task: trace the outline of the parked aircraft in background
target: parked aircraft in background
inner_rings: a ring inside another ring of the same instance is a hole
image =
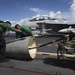
[[[34,28],[38,28],[40,26],[35,22],[28,21],[23,24],[21,25],[24,25],[32,29]]]
[[[17,23],[21,25],[25,25],[25,26],[28,26],[35,33],[36,32],[37,33],[47,34],[47,33],[50,33],[55,30],[56,31],[56,29],[57,29],[57,32],[60,27],[59,28],[57,28],[58,26],[57,25],[67,25],[67,21],[65,19],[60,19],[58,18],[56,19],[56,18],[52,18],[47,16],[39,16],[39,17],[32,18],[31,20],[28,20],[28,21],[22,21],[23,22]],[[9,33],[7,31],[5,35],[8,36]],[[56,28],[56,29],[55,28]]]
[[[75,33],[75,28],[72,28],[71,26],[68,28],[62,29],[57,32],[61,33]]]
[[[45,29],[41,30],[36,29],[32,30],[32,31],[34,35],[46,35],[51,33],[49,32],[53,29]]]

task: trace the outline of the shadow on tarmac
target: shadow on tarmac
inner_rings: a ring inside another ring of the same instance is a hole
[[[10,57],[6,57],[9,59],[14,60],[25,61],[32,61],[34,59],[25,59],[27,58],[23,59],[16,58]]]
[[[58,67],[71,69],[75,71],[75,60],[73,59],[66,59],[65,58],[64,63],[62,63],[58,62],[57,58],[48,58],[44,59],[44,62],[42,63],[46,64],[56,66]]]

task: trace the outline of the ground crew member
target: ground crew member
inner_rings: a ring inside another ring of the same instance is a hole
[[[69,35],[63,35],[63,37],[61,41],[60,42],[59,44],[58,42],[58,49],[60,50],[65,49],[65,46],[66,48],[68,41],[69,43]]]
[[[1,21],[0,22],[0,62],[5,62],[10,60],[6,59],[5,51],[6,49],[6,43],[4,38],[2,34],[6,31],[6,29],[13,31],[19,32],[23,32],[21,31],[11,27],[10,25],[12,24],[8,21],[5,22]]]
[[[21,26],[18,24],[16,24],[15,27],[15,29],[21,30],[23,33],[16,32],[16,38],[20,38],[28,36],[33,36],[34,38],[34,36],[30,28],[24,25],[21,25]]]

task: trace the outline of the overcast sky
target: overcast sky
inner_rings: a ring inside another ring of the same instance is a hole
[[[74,22],[75,14],[75,0],[0,0],[0,20],[4,20],[4,21],[8,20],[14,22],[19,22],[19,21],[31,19],[33,17],[35,17],[41,15],[46,15],[54,18],[55,17],[66,18],[68,20],[73,20]]]

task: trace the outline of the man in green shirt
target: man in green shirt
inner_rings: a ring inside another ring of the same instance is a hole
[[[30,28],[24,25],[21,25],[21,26],[18,24],[16,24],[15,27],[15,29],[21,30],[23,33],[16,32],[16,38],[27,37],[25,36],[30,36],[34,37],[34,36]]]
[[[1,21],[0,22],[0,62],[5,62],[9,60],[7,59],[6,58],[5,52],[6,48],[6,43],[4,38],[2,34],[8,29],[9,30],[17,32],[21,32],[22,34],[22,31],[21,30],[17,30],[17,29],[11,27],[11,23],[8,21],[5,22]]]

